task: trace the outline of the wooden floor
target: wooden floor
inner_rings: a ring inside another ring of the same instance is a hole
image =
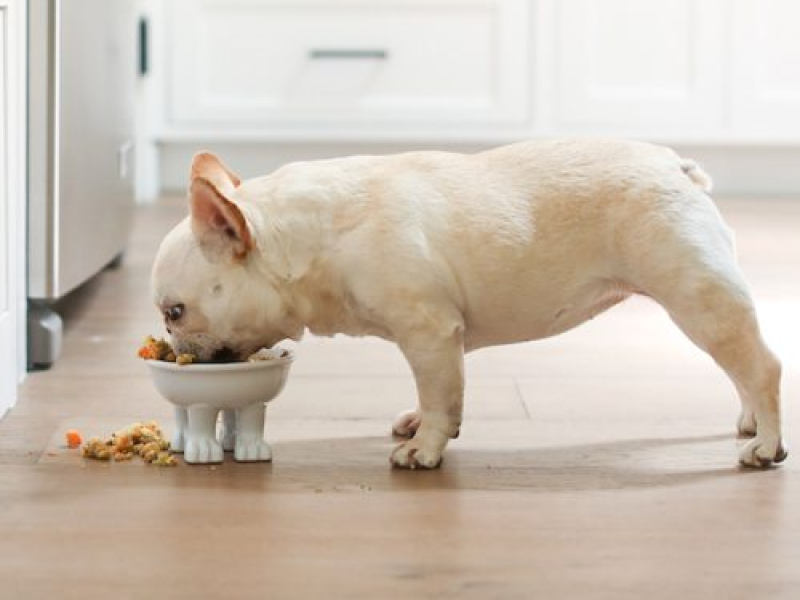
[[[66,331],[63,357],[52,370],[29,375],[20,402],[0,423],[0,598],[128,598],[141,589],[154,598],[633,598],[800,598],[800,452],[790,455],[800,432],[796,403],[800,393],[800,201],[726,201],[719,204],[737,234],[741,263],[753,287],[766,338],[785,363],[784,392],[789,459],[782,467],[761,472],[738,469],[734,423],[739,408],[732,387],[712,362],[681,336],[658,306],[640,298],[632,300],[575,331],[544,342],[481,351],[468,356],[467,414],[460,438],[451,444],[442,469],[431,472],[393,471],[388,464],[392,415],[414,404],[414,385],[399,352],[387,343],[369,339],[304,339],[284,394],[268,409],[267,436],[275,451],[273,464],[157,468],[135,463],[86,463],[63,445],[63,431],[77,426],[85,435],[105,435],[136,420],[155,419],[171,429],[171,408],[158,397],[134,351],[144,334],[163,332],[148,291],[148,270],[160,238],[183,213],[182,201],[169,200],[140,211],[131,248],[121,269],[105,272],[65,303]]]

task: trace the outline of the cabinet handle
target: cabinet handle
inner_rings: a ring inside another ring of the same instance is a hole
[[[139,20],[138,29],[139,71],[139,76],[144,76],[148,74],[150,69],[149,42],[149,23],[147,17],[141,17]]]
[[[308,55],[311,60],[327,60],[331,59],[340,60],[350,60],[354,59],[359,60],[384,60],[388,59],[388,51],[384,49],[311,49]]]

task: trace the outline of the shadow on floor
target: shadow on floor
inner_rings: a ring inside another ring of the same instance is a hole
[[[277,460],[287,464],[293,463],[292,472],[302,470],[307,477],[319,484],[330,484],[330,473],[325,473],[325,464],[341,456],[341,466],[334,472],[338,475],[357,474],[365,478],[371,475],[380,489],[427,489],[524,490],[532,492],[573,491],[591,491],[685,485],[706,480],[747,475],[759,472],[738,467],[735,437],[731,433],[689,437],[633,439],[609,442],[509,450],[487,449],[458,449],[455,444],[448,450],[442,468],[431,472],[407,471],[388,468],[387,457],[392,445],[383,438],[358,438],[297,442],[286,442],[276,449]],[[348,464],[348,458],[361,455],[361,459]],[[371,465],[366,464],[365,457],[373,458]]]
[[[737,477],[767,476],[769,472],[738,468],[735,436],[728,434],[687,437],[633,439],[609,442],[523,449],[512,451],[450,448],[441,469],[429,471],[408,471],[391,468],[387,459],[395,443],[388,437],[360,437],[279,442],[273,445],[275,458],[273,464],[236,464],[228,455],[226,463],[215,467],[182,465],[161,480],[180,488],[225,489],[272,492],[356,492],[477,490],[496,491],[509,490],[540,493],[637,489],[679,486]],[[130,469],[131,482],[140,481],[134,472],[146,475],[147,469]]]

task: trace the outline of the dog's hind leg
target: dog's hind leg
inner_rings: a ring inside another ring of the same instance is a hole
[[[672,251],[668,254],[661,253],[657,264],[641,265],[639,287],[663,306],[674,321],[695,344],[709,354],[729,376],[739,392],[743,404],[738,426],[741,434],[755,433],[755,437],[745,445],[740,454],[740,462],[745,466],[764,467],[784,460],[786,456],[781,440],[780,379],[781,365],[762,339],[749,291],[736,263],[730,237],[717,235],[725,229],[714,231],[712,226],[707,240],[692,239],[691,243],[679,236],[662,239]]]

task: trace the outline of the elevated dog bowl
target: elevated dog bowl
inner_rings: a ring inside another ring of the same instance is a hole
[[[243,408],[257,402],[268,402],[275,398],[284,388],[295,355],[287,351],[287,356],[262,361],[216,364],[197,364],[179,365],[175,363],[153,360],[146,361],[156,389],[166,399],[177,406],[184,407],[203,405],[223,410]]]
[[[271,447],[263,440],[265,405],[279,394],[285,385],[294,356],[290,351],[281,356],[261,361],[218,364],[193,364],[185,365],[153,360],[146,361],[155,386],[161,395],[175,406],[176,425],[171,444],[174,451],[183,452],[185,462],[192,464],[207,464],[223,462],[223,450],[233,450],[235,460],[245,462],[262,462],[272,460]],[[221,436],[217,440],[216,427],[220,410],[225,411]]]

